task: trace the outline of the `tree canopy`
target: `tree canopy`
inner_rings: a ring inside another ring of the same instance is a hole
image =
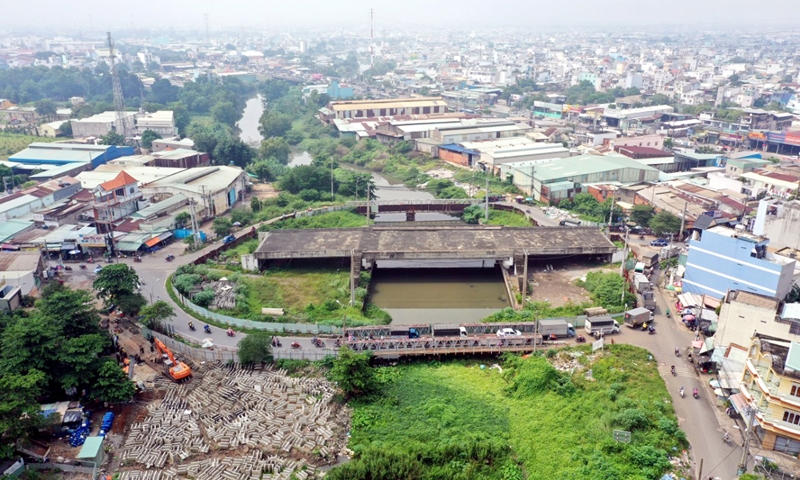
[[[635,205],[631,210],[630,217],[632,221],[639,225],[644,227],[649,226],[651,220],[655,214],[655,210],[653,206],[649,205],[641,204],[643,205]]]
[[[370,365],[370,354],[366,353],[358,353],[343,345],[339,352],[339,356],[334,360],[333,365],[329,373],[329,379],[337,383],[340,388],[350,397],[354,396],[367,395],[374,392],[378,386],[374,370]]]
[[[153,141],[162,138],[161,135],[149,129],[147,129],[142,133],[141,140],[142,145],[144,148],[151,149]]]
[[[665,211],[661,211],[654,216],[648,225],[655,235],[660,236],[678,234],[681,226],[681,219],[672,213]]]
[[[98,291],[97,296],[102,299],[108,304],[114,303],[118,303],[122,296],[133,294],[140,284],[139,277],[134,269],[125,264],[119,263],[103,267],[98,273],[93,284],[94,289]]]
[[[271,361],[272,359],[271,344],[272,334],[264,331],[258,331],[249,334],[238,341],[238,357],[241,364],[246,365]]]

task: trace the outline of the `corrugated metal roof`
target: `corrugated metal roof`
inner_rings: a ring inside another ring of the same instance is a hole
[[[535,179],[541,181],[555,180],[627,168],[648,171],[658,173],[657,169],[647,166],[636,160],[620,155],[599,156],[595,155],[582,155],[573,157],[556,159],[536,164]],[[523,167],[522,173],[530,176],[530,168]],[[507,164],[514,169],[514,163]]]
[[[186,203],[189,199],[184,195],[179,193],[161,201],[153,204],[130,215],[131,218],[137,218],[146,219],[172,207]]]

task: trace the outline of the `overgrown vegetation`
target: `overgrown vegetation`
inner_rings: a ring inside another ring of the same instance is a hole
[[[185,265],[178,268],[172,282],[174,288],[200,306],[208,307],[214,299],[214,294],[207,285],[223,277],[235,283],[235,308],[216,310],[226,315],[258,321],[314,323],[340,326],[345,321],[350,326],[376,324],[389,324],[391,317],[375,306],[364,307],[370,275],[363,271],[356,292],[356,304],[349,307],[350,297],[349,268],[338,268],[331,266],[317,266],[268,269],[260,275],[235,272],[222,267],[201,265],[197,266]],[[280,318],[262,314],[262,308],[283,308],[286,314]]]
[[[489,221],[484,223],[487,225],[500,225],[514,227],[530,227],[531,223],[525,215],[515,212],[490,209],[489,212]]]
[[[612,311],[623,308],[626,305],[636,305],[636,297],[627,289],[626,280],[616,272],[609,272],[593,271],[587,273],[585,281],[578,281],[577,284],[585,288],[591,293],[591,298],[595,304],[606,308]],[[623,289],[625,292],[623,297]]]
[[[543,356],[522,357],[510,355],[503,357],[502,370],[483,368],[475,361],[416,364],[376,369],[378,391],[374,395],[352,401],[353,411],[350,447],[356,452],[353,460],[332,470],[327,477],[336,480],[416,478],[421,479],[484,479],[619,478],[638,480],[657,478],[669,468],[668,453],[685,447],[685,437],[679,429],[663,383],[646,351],[633,347],[617,345],[608,353],[588,359],[588,348],[568,350],[555,356],[569,358],[574,352],[581,351],[580,363],[593,370],[591,380],[582,371],[572,375],[555,370]],[[611,429],[631,430],[631,444],[614,442]]]
[[[610,197],[600,204],[590,193],[577,193],[573,198],[567,198],[558,203],[558,207],[572,212],[576,214],[582,219],[595,222],[608,222],[611,210],[612,198]],[[617,222],[622,219],[623,215],[622,209],[615,205],[612,223]]]
[[[310,216],[305,216],[297,218],[290,218],[268,225],[262,225],[259,230],[264,231],[280,229],[343,228],[361,227],[366,225],[366,216],[358,214],[352,210],[341,210]]]

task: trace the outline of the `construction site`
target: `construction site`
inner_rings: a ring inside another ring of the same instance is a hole
[[[148,383],[150,400],[139,404],[124,429],[123,439],[118,447],[112,447],[107,457],[111,460],[99,470],[109,475],[118,474],[118,480],[152,480],[190,478],[199,480],[294,479],[302,480],[320,477],[323,471],[336,463],[342,454],[346,454],[346,434],[349,423],[349,412],[334,401],[334,386],[323,378],[298,377],[269,365],[246,369],[220,364],[210,365],[193,363],[188,360],[193,375],[188,382],[177,383],[161,374],[154,374]]]

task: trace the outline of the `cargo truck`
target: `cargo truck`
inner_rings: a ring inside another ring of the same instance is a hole
[[[466,328],[461,326],[455,325],[433,325],[433,337],[467,337],[468,335]]]
[[[633,284],[635,288],[638,293],[642,293],[645,291],[650,290],[651,284],[647,276],[642,273],[635,273],[633,277]]]
[[[632,328],[637,328],[641,327],[645,323],[650,322],[653,318],[653,313],[645,307],[640,307],[627,311],[624,316],[625,325]]]
[[[567,337],[571,337],[575,336],[575,331],[574,326],[563,319],[542,319],[537,321],[537,333],[544,338],[547,338],[553,335],[560,338]]]
[[[655,295],[655,291],[651,289],[646,291],[641,294],[643,301],[642,306],[647,309],[651,311],[655,310],[657,306]]]
[[[600,333],[605,334],[620,333],[620,328],[616,321],[611,316],[599,316],[595,317],[591,317],[586,319],[584,327],[588,335],[598,336]]]

